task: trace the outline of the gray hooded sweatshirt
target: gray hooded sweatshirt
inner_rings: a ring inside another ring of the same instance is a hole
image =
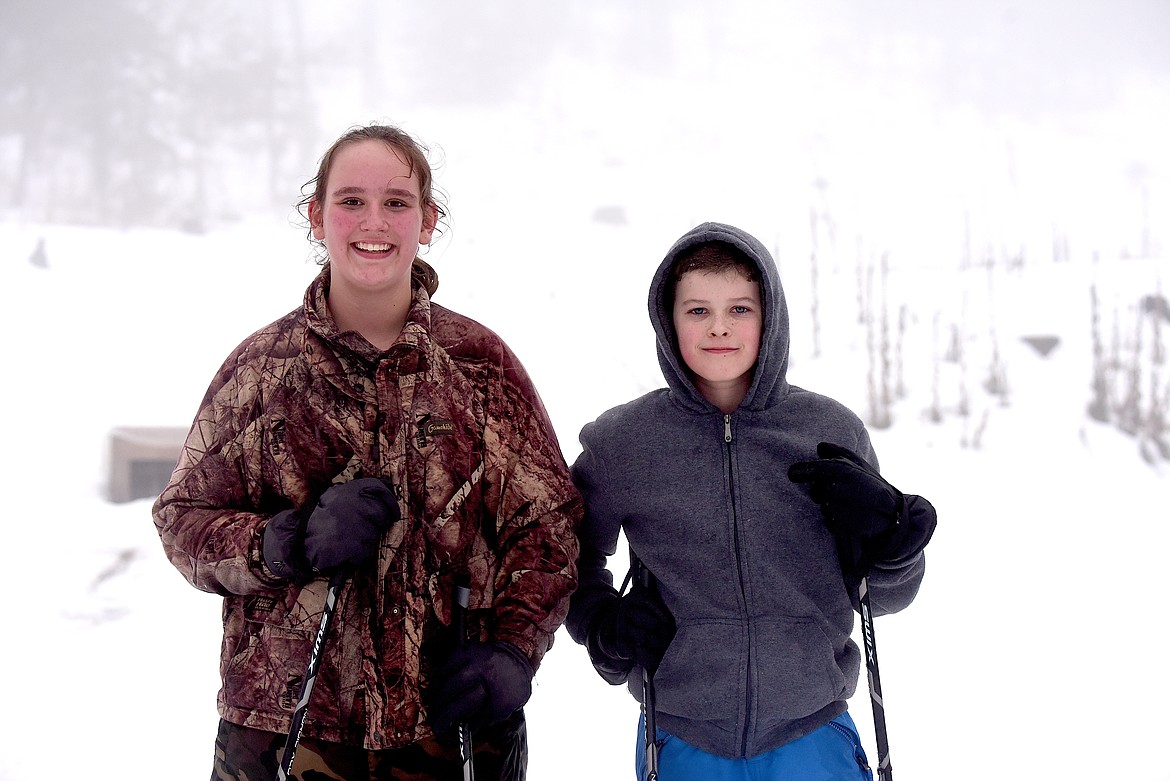
[[[791,464],[816,458],[817,443],[827,440],[850,449],[876,466],[876,457],[863,422],[835,400],[787,383],[790,340],[788,309],[775,261],[755,237],[728,225],[706,222],[681,237],[665,256],[651,283],[648,306],[667,387],[607,411],[580,432],[583,451],[571,469],[587,511],[581,531],[580,581],[566,625],[573,639],[584,645],[596,607],[616,593],[606,559],[615,554],[620,529],[637,557],[656,576],[662,598],[677,622],[676,634],[655,675],[657,726],[704,751],[732,758],[754,757],[810,733],[845,711],[858,679],[862,654],[851,638],[855,603],[845,585],[833,539],[805,488],[786,477]],[[671,263],[684,248],[710,241],[728,242],[746,253],[759,267],[764,318],[758,361],[750,387],[736,412],[724,414],[697,391],[679,354],[666,294]],[[874,613],[899,611],[914,599],[925,568],[921,548],[890,562],[881,562],[868,576]],[[922,497],[906,495],[909,520],[933,523],[934,510]],[[628,676],[630,691],[641,700],[640,669]]]

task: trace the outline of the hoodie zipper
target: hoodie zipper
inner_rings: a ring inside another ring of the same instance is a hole
[[[747,667],[748,685],[745,691],[745,709],[744,730],[741,743],[741,755],[747,756],[749,726],[752,718],[752,687],[751,628],[751,614],[748,605],[748,591],[746,587],[741,553],[735,497],[736,493],[733,478],[732,457],[733,439],[730,413],[724,413],[724,439],[727,462],[727,475],[731,506],[732,533],[736,566],[741,595],[745,610],[745,622],[747,626]]]

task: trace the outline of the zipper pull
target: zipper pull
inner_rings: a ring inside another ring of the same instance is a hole
[[[381,473],[382,469],[380,458],[380,436],[381,430],[384,420],[384,414],[380,406],[376,411],[373,433],[373,439],[370,451],[371,462],[376,473]]]
[[[427,443],[427,424],[432,415],[429,413],[420,416],[417,421],[417,444],[420,449],[425,448]]]
[[[724,419],[724,435],[725,443],[732,443],[731,418],[731,414],[725,414]]]

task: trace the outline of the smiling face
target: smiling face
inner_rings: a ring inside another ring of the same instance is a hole
[[[409,292],[411,266],[421,244],[430,243],[437,219],[434,207],[422,202],[418,180],[404,156],[385,142],[371,139],[348,144],[335,152],[323,191],[324,197],[309,204],[309,215],[313,236],[324,243],[331,266],[330,284],[333,291],[359,295],[397,289]]]
[[[754,367],[758,356],[763,323],[763,312],[759,283],[748,279],[737,269],[715,272],[691,271],[682,275],[674,292],[673,321],[681,357],[692,374],[696,386],[706,399],[725,412],[735,411],[750,386]]]

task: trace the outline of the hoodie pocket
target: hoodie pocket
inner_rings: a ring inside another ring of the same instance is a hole
[[[657,711],[687,719],[707,722],[733,733],[740,712],[746,675],[746,634],[743,626],[737,622],[712,621],[681,624],[654,677]]]
[[[843,696],[846,686],[845,676],[837,663],[832,644],[820,626],[814,621],[798,618],[777,618],[757,621],[756,625],[757,639],[754,656],[758,685],[756,710],[760,729],[766,730],[784,722],[810,715]]]

